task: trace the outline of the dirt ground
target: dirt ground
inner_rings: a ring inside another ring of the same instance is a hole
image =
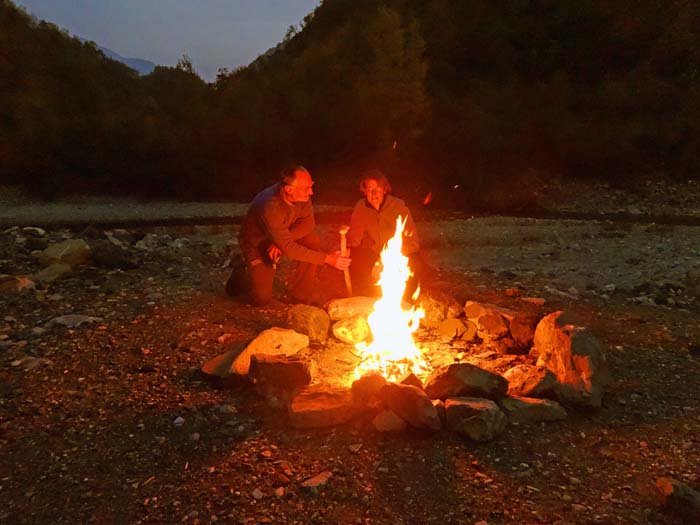
[[[444,524],[602,523],[679,524],[689,520],[661,507],[654,484],[659,476],[670,476],[700,490],[700,327],[696,272],[700,260],[698,227],[658,225],[652,221],[630,223],[493,218],[476,219],[435,214],[420,220],[426,255],[434,269],[430,286],[450,292],[460,303],[470,298],[522,309],[521,299],[505,295],[507,287],[547,299],[541,311],[574,310],[605,346],[614,379],[598,412],[570,410],[568,420],[536,425],[512,425],[492,443],[474,443],[452,434],[411,431],[396,435],[380,434],[362,417],[339,427],[309,431],[292,430],[284,413],[271,409],[247,387],[221,388],[206,382],[197,371],[204,362],[272,326],[284,326],[287,305],[282,300],[266,308],[254,308],[223,294],[233,226],[131,230],[130,264],[92,264],[46,286],[14,294],[0,294],[0,523],[317,523]],[[93,243],[105,237],[99,228],[50,229],[44,239],[19,242],[16,229],[0,234],[0,274],[32,274],[40,268],[30,251],[70,235]],[[51,325],[50,320],[71,313],[97,318],[73,328]],[[313,492],[300,487],[303,481],[324,471],[333,473],[326,485]],[[342,288],[342,277],[327,268],[320,275],[329,294]],[[146,233],[155,233],[161,244],[141,251],[134,243]],[[334,245],[337,223],[320,225],[326,246]]]

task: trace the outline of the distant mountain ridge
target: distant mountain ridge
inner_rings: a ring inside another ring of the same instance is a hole
[[[135,70],[141,75],[146,75],[152,72],[156,65],[156,64],[147,60],[138,58],[127,58],[107,48],[97,44],[98,49],[104,53],[107,57],[120,62]]]

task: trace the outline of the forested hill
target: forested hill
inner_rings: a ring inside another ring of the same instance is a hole
[[[700,13],[692,1],[513,0],[326,0],[287,36],[274,53],[232,73],[222,72],[211,86],[201,81],[185,56],[177,68],[158,67],[143,78],[49,24],[34,21],[7,0],[0,0],[0,101],[5,109],[0,119],[0,177],[50,195],[66,191],[123,192],[187,198],[248,198],[289,161],[305,163],[316,176],[319,198],[354,200],[357,171],[375,165],[389,173],[398,193],[412,199],[432,190],[439,204],[462,206],[509,205],[509,195],[520,194],[552,175],[601,178],[623,184],[645,175],[697,178],[700,165]]]

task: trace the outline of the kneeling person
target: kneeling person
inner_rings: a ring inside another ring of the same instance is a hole
[[[286,256],[298,262],[290,281],[290,295],[293,302],[319,305],[321,301],[316,276],[318,265],[327,264],[339,270],[348,269],[351,260],[336,253],[327,253],[320,250],[321,244],[315,229],[314,213],[310,198],[313,193],[313,181],[309,172],[302,165],[283,169],[278,183],[260,192],[253,200],[245,217],[239,237],[239,244],[244,258],[247,277],[246,289],[253,304],[264,305],[272,299],[276,264],[280,256]],[[234,270],[227,284],[227,292],[232,295],[239,291],[242,276]]]

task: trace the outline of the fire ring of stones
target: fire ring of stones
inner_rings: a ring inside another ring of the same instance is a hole
[[[599,408],[606,385],[610,379],[604,352],[598,340],[568,312],[556,311],[546,314],[525,314],[495,305],[469,301],[462,307],[444,294],[423,292],[418,305],[426,312],[414,339],[430,369],[422,378],[412,373],[389,380],[379,373],[371,372],[358,376],[357,369],[363,358],[356,345],[373,337],[366,319],[373,309],[375,298],[356,297],[331,301],[325,309],[304,305],[290,306],[286,327],[273,327],[262,332],[242,350],[232,350],[207,362],[202,368],[204,375],[225,379],[246,379],[270,406],[287,411],[290,425],[303,429],[337,425],[359,417],[370,418],[376,430],[382,432],[401,432],[408,426],[435,431],[447,429],[475,441],[491,441],[511,423],[523,424],[566,419],[566,408]],[[538,301],[522,298],[531,306]]]

